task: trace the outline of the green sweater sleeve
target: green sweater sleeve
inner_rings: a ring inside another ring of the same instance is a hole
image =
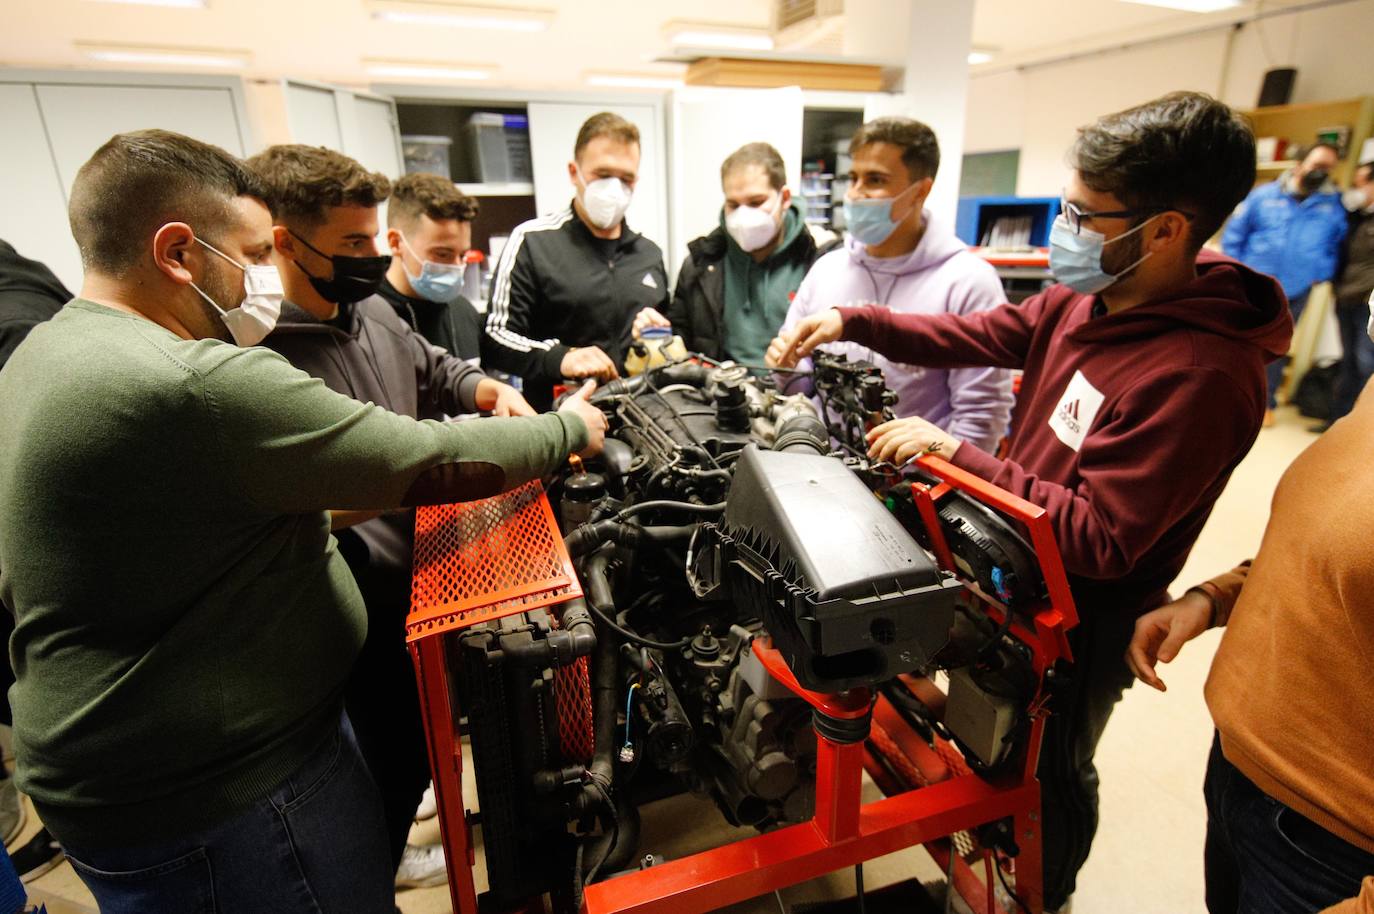
[[[238,351],[201,374],[202,396],[225,475],[255,507],[271,512],[292,513],[334,509],[369,510],[487,498],[554,471],[568,456],[587,445],[587,429],[579,417],[559,413],[523,418],[486,418],[450,424],[414,420],[338,394],[268,350],[255,348]]]

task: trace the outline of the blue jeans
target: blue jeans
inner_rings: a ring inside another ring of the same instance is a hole
[[[69,861],[95,897],[102,914],[236,914],[240,912],[272,912],[276,914],[394,914],[394,886],[380,801],[376,788],[362,760],[346,716],[340,726],[292,776],[261,801],[226,822],[168,843],[134,847],[82,848],[63,842]]]
[[[1277,408],[1276,392],[1282,381],[1284,369],[1288,361],[1287,357],[1281,357],[1268,363],[1266,367],[1268,394],[1268,409],[1272,411]],[[1295,327],[1304,310],[1308,300],[1310,290],[1289,300],[1289,308]]]
[[[1210,914],[1311,914],[1358,895],[1363,877],[1374,875],[1374,855],[1355,847],[1262,792],[1224,758],[1218,737],[1213,745],[1204,788],[1208,812],[1205,858],[1207,908]]]
[[[1368,335],[1369,309],[1362,304],[1356,307],[1338,306],[1336,310],[1342,346],[1341,372],[1332,422],[1343,417],[1351,411],[1361,391],[1374,373],[1374,343]]]

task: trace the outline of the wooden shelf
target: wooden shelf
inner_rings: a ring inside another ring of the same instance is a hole
[[[866,92],[879,92],[884,88],[882,67],[874,65],[841,63],[749,59],[716,57],[699,59],[690,64],[684,80],[687,85],[756,88],[799,86],[803,89]]]
[[[1251,124],[1256,137],[1278,137],[1300,147],[1314,142],[1319,131],[1336,126],[1348,126],[1351,132],[1349,150],[1332,175],[1338,184],[1349,185],[1362,143],[1374,130],[1374,95],[1321,103],[1307,103],[1259,108],[1244,113]],[[1291,159],[1257,165],[1257,176],[1260,181],[1269,181],[1278,173],[1297,164]]]

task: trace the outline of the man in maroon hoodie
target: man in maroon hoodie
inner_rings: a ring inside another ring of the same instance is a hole
[[[1275,280],[1201,248],[1254,184],[1254,136],[1239,115],[1204,94],[1175,93],[1082,127],[1070,155],[1073,170],[1051,238],[1051,266],[1060,283],[1023,302],[973,314],[905,315],[874,306],[837,308],[815,315],[775,342],[769,358],[785,367],[831,340],[853,340],[897,361],[945,369],[988,365],[1025,371],[1006,460],[959,441],[917,416],[885,424],[870,432],[870,454],[896,462],[930,451],[1048,510],[1083,621],[1069,636],[1075,661],[1070,683],[1057,697],[1040,756],[1047,909],[1065,907],[1096,830],[1098,777],[1092,757],[1112,710],[1133,678],[1123,659],[1137,616],[1161,604],[1226,482],[1259,433],[1265,406],[1265,364],[1287,351],[1292,329],[1285,298]]]

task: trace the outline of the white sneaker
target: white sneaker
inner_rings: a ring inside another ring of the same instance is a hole
[[[437,802],[432,781],[424,793],[414,816],[415,821],[423,821],[433,817],[437,814]]]
[[[448,878],[442,845],[436,845],[420,847],[407,844],[404,850],[402,859],[396,875],[395,884],[398,889],[431,887],[445,884]]]

